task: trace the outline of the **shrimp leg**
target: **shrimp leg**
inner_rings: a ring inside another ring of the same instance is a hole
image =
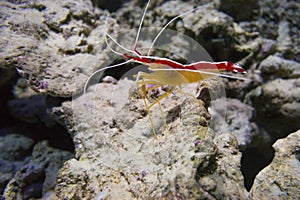
[[[147,93],[147,92],[160,87],[164,85],[162,84],[154,78],[155,79],[152,79],[152,75],[147,73],[141,72],[139,72],[137,80],[141,80],[137,82],[137,85],[141,85],[141,90],[140,88],[139,93],[143,100],[148,114],[149,118],[155,137],[157,137],[157,136],[153,120],[151,114],[151,108],[157,104],[161,113],[161,115],[163,119],[164,125],[166,130],[168,130],[168,128],[166,120],[160,101],[168,96],[172,93],[175,88],[173,87],[172,87],[162,95],[158,98],[153,101],[150,105],[147,103],[146,98],[150,103],[151,101]],[[149,88],[149,89],[145,86],[148,84],[155,84],[154,88]],[[140,79],[141,75],[143,77]]]
[[[142,86],[141,91],[142,96],[145,97],[150,103],[150,100],[147,94],[147,90],[148,91],[153,89],[147,89],[146,86],[148,84],[153,84],[158,85],[154,87],[161,87],[166,84],[164,84],[157,80],[156,77],[151,78],[154,75],[142,72],[139,72],[138,77],[139,78],[141,77],[142,80],[135,83]],[[170,89],[158,98],[152,103],[148,106],[147,106],[150,110],[155,104],[159,104],[160,101],[168,96],[174,91],[175,87],[171,86]],[[138,80],[140,79],[136,79]]]

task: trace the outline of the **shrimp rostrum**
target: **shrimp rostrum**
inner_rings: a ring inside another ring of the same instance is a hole
[[[84,93],[86,92],[88,83],[93,76],[101,71],[108,69],[117,67],[125,64],[131,62],[137,63],[148,66],[150,72],[138,72],[136,78],[136,82],[139,87],[139,93],[145,104],[154,135],[156,136],[156,132],[150,112],[151,108],[157,104],[158,105],[166,126],[166,123],[160,103],[163,99],[170,95],[177,87],[180,89],[176,92],[193,96],[192,94],[188,94],[181,91],[181,86],[185,84],[195,83],[210,77],[216,76],[237,79],[246,80],[246,78],[242,78],[230,75],[219,73],[223,71],[229,71],[239,73],[247,73],[244,69],[237,64],[228,61],[218,62],[211,62],[201,61],[189,64],[182,64],[167,58],[158,57],[149,55],[154,44],[163,31],[174,21],[178,18],[193,12],[198,8],[198,7],[183,13],[175,17],[166,24],[158,33],[149,48],[147,55],[141,55],[137,49],[137,45],[142,25],[150,0],[149,0],[142,16],[135,40],[133,51],[124,47],[110,35],[105,31],[104,37],[107,47],[113,52],[127,59],[126,61],[118,64],[105,67],[94,72],[88,79],[84,87]],[[150,100],[147,93],[154,88],[156,88],[167,85],[168,85],[168,90],[162,95],[153,101]],[[126,53],[121,53],[111,48],[108,42],[108,38],[111,40],[122,49],[126,51]],[[155,85],[155,87],[146,87],[149,85]],[[106,21],[106,28],[107,26],[107,19]]]

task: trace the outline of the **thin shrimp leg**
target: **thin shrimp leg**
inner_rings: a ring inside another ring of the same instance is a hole
[[[157,140],[157,136],[153,120],[151,114],[150,109],[148,109],[148,105],[146,99],[149,99],[145,93],[141,91],[140,89],[139,94],[142,98],[144,102],[145,108],[146,106],[147,113],[149,117],[150,122],[153,132],[154,135]]]
[[[169,90],[153,102],[149,105],[146,100],[147,98],[148,102],[150,100],[147,94],[147,91],[150,91],[146,88],[146,84],[149,84],[147,83],[143,83],[142,85],[142,89],[140,91],[140,95],[143,97],[144,103],[146,107],[147,113],[148,113],[152,128],[156,136],[156,133],[154,125],[151,114],[151,108],[155,105],[157,104],[159,108],[164,124],[165,129],[167,130],[168,128],[166,121],[166,120],[162,107],[160,103],[161,100],[165,98],[172,93],[172,91],[171,89]],[[158,87],[161,87],[163,85],[158,85]],[[152,82],[151,84],[153,84]]]
[[[164,85],[155,78],[156,77],[152,78],[152,74],[145,73],[143,72],[139,72],[138,77],[139,78],[141,77],[142,81],[139,81],[135,83],[142,86],[141,93],[142,91],[142,96],[144,96],[149,102],[150,100],[147,94],[147,90],[148,91],[153,89],[147,89],[146,86],[148,84],[154,84],[156,85],[155,88],[160,87],[161,87]],[[176,88],[172,87],[171,88],[147,107],[150,109],[154,106],[154,105],[158,103],[163,99],[170,95],[173,91]],[[140,79],[136,79],[138,80]]]
[[[148,93],[151,91],[161,87],[161,85],[157,85],[150,87],[152,88],[147,88],[146,85],[142,84],[141,83],[142,87],[146,87],[142,90],[144,90]],[[151,101],[150,99],[147,94],[145,97],[150,103]],[[144,93],[143,94],[144,96]]]
[[[149,105],[146,100],[146,99],[150,102],[151,102],[150,98],[148,96],[147,92],[160,87],[164,85],[160,83],[157,80],[153,79],[151,79],[151,74],[143,73],[145,72],[139,72],[137,80],[139,80],[136,85],[141,85],[141,89],[140,89],[139,93],[143,100],[146,107],[147,112],[149,116],[149,118],[155,137],[157,137],[156,133],[155,128],[151,114],[151,108],[157,104],[161,113],[166,131],[168,128],[165,116],[161,106],[160,101],[170,95],[174,89],[174,87],[172,87],[166,92],[161,96]],[[157,85],[153,87],[148,89],[147,89],[146,85],[149,84],[153,84]]]
[[[165,98],[169,96],[174,90],[174,89],[172,86],[170,89],[158,98],[152,103],[147,107],[150,109],[157,104],[160,104],[160,101]],[[162,84],[161,86],[163,86]]]

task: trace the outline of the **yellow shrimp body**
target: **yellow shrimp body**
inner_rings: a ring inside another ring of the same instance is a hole
[[[204,79],[209,78],[207,77],[212,75],[205,75],[195,72],[182,71],[178,71],[170,69],[169,71],[155,71],[152,73],[151,74],[147,74],[147,78],[146,78],[145,74],[143,77],[145,82],[147,82],[147,79],[151,79],[151,80],[155,81],[155,80],[160,84],[164,85],[177,86],[181,85],[186,84],[197,82]]]
[[[177,70],[168,66],[163,64],[151,63],[146,65],[150,66],[149,67],[149,70],[153,71],[153,73],[150,73],[140,72],[139,77],[143,80],[144,84],[156,84],[160,85],[179,86],[184,84],[188,84],[201,81],[202,80],[206,79],[213,76],[212,74],[206,74],[200,73],[196,71],[191,71]],[[209,70],[212,72],[218,71],[216,70]]]

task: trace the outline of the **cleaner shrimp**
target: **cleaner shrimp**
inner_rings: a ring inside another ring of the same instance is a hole
[[[157,104],[159,108],[166,127],[166,122],[160,102],[171,94],[178,86],[179,90],[176,92],[190,96],[195,99],[197,98],[193,95],[182,91],[182,85],[193,83],[215,76],[244,80],[248,80],[247,78],[243,78],[220,73],[220,71],[229,71],[237,73],[246,73],[246,71],[238,64],[227,61],[219,62],[211,62],[201,61],[189,64],[182,64],[167,58],[158,57],[149,55],[155,43],[164,30],[173,22],[177,19],[195,11],[198,7],[180,14],[169,21],[158,33],[150,45],[147,55],[143,55],[137,50],[137,46],[143,22],[151,0],[148,0],[141,19],[136,36],[133,48],[133,50],[127,48],[123,46],[115,39],[105,31],[104,35],[104,39],[107,46],[112,52],[127,59],[126,61],[99,69],[90,75],[87,80],[84,87],[84,95],[87,91],[88,84],[92,77],[98,73],[105,70],[118,67],[130,63],[137,63],[148,66],[148,69],[151,73],[139,71],[136,76],[136,83],[139,87],[139,94],[143,100],[149,117],[154,136],[157,136],[151,113],[151,108]],[[147,93],[153,89],[168,85],[167,91],[152,102]],[[108,38],[127,53],[121,53],[111,48],[108,42]],[[108,17],[105,23],[105,28],[107,26]],[[147,86],[151,85],[151,87]]]

